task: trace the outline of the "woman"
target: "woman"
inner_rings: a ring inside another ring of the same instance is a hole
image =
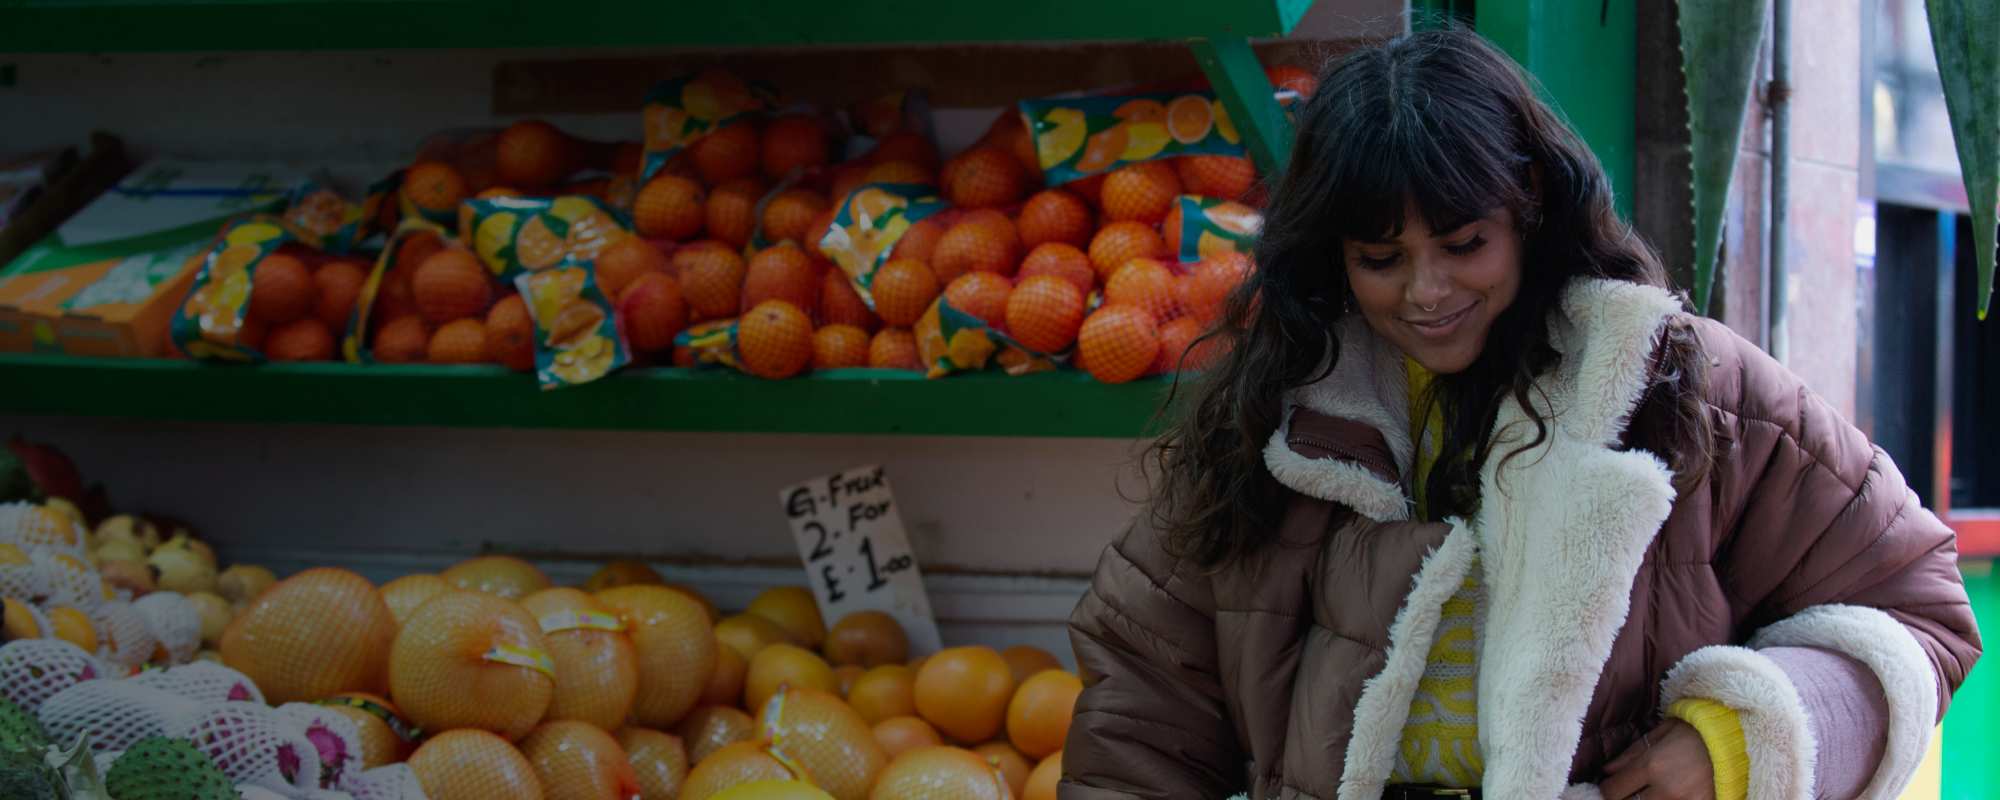
[[[1420,33],[1352,54],[1321,75],[1317,93],[1298,110],[1298,144],[1268,208],[1255,277],[1234,300],[1224,329],[1234,346],[1150,457],[1151,509],[1104,557],[1070,624],[1086,684],[1065,751],[1063,799],[1254,797],[1733,798],[1894,797],[1922,758],[1932,729],[1980,651],[1949,531],[1921,507],[1892,462],[1791,374],[1721,325],[1683,313],[1655,257],[1614,214],[1602,168],[1502,55],[1470,32]]]

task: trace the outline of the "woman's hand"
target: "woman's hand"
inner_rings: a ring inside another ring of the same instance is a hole
[[[1599,787],[1604,800],[1714,800],[1714,774],[1707,747],[1695,729],[1680,719],[1669,719],[1653,729],[1606,765],[1606,777]]]

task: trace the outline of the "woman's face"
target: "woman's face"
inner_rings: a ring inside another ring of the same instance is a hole
[[[1454,374],[1470,366],[1482,351],[1494,320],[1513,302],[1521,282],[1521,242],[1511,212],[1503,208],[1447,231],[1431,231],[1418,213],[1407,212],[1401,235],[1386,241],[1345,241],[1343,261],[1360,310],[1371,329],[1435,374]]]

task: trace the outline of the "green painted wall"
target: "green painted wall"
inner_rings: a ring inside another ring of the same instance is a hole
[[[1636,52],[1635,12],[1633,3],[1598,0],[1475,0],[1474,26],[1521,63],[1539,83],[1545,97],[1563,113],[1600,159],[1613,184],[1619,213],[1630,219],[1634,165]],[[1457,6],[1463,3],[1419,1],[1419,9]]]
[[[1995,634],[2000,634],[2000,576],[1995,576],[1993,560],[1969,560],[1960,564],[1968,592],[1988,651],[1956,694],[1944,723],[1942,800],[1973,800],[1993,797],[2000,784],[2000,760],[1994,757],[1993,744],[2000,739],[2000,660],[1991,655]]]

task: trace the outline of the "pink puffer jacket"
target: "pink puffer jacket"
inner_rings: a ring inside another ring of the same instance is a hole
[[[1476,560],[1489,596],[1477,677],[1485,796],[1512,799],[1594,798],[1604,763],[1659,721],[1664,706],[1683,696],[1714,698],[1738,710],[1751,756],[1751,798],[1894,797],[1920,762],[1935,724],[1981,650],[1948,529],[1922,508],[1890,460],[1782,367],[1717,323],[1689,319],[1711,363],[1706,400],[1721,441],[1707,480],[1678,494],[1661,458],[1622,446],[1643,393],[1660,332],[1680,312],[1666,291],[1599,279],[1572,284],[1551,327],[1561,363],[1538,383],[1551,427],[1547,440],[1515,458],[1483,467],[1481,509],[1471,520],[1411,523],[1402,483],[1412,461],[1401,358],[1357,322],[1346,328],[1336,373],[1288,397],[1294,411],[1265,451],[1268,469],[1291,490],[1279,545],[1215,572],[1172,557],[1144,521],[1106,551],[1070,625],[1086,684],[1065,751],[1062,800],[1129,798],[1375,798],[1381,794],[1442,605]],[[1495,423],[1502,439],[1533,432],[1511,403]]]

